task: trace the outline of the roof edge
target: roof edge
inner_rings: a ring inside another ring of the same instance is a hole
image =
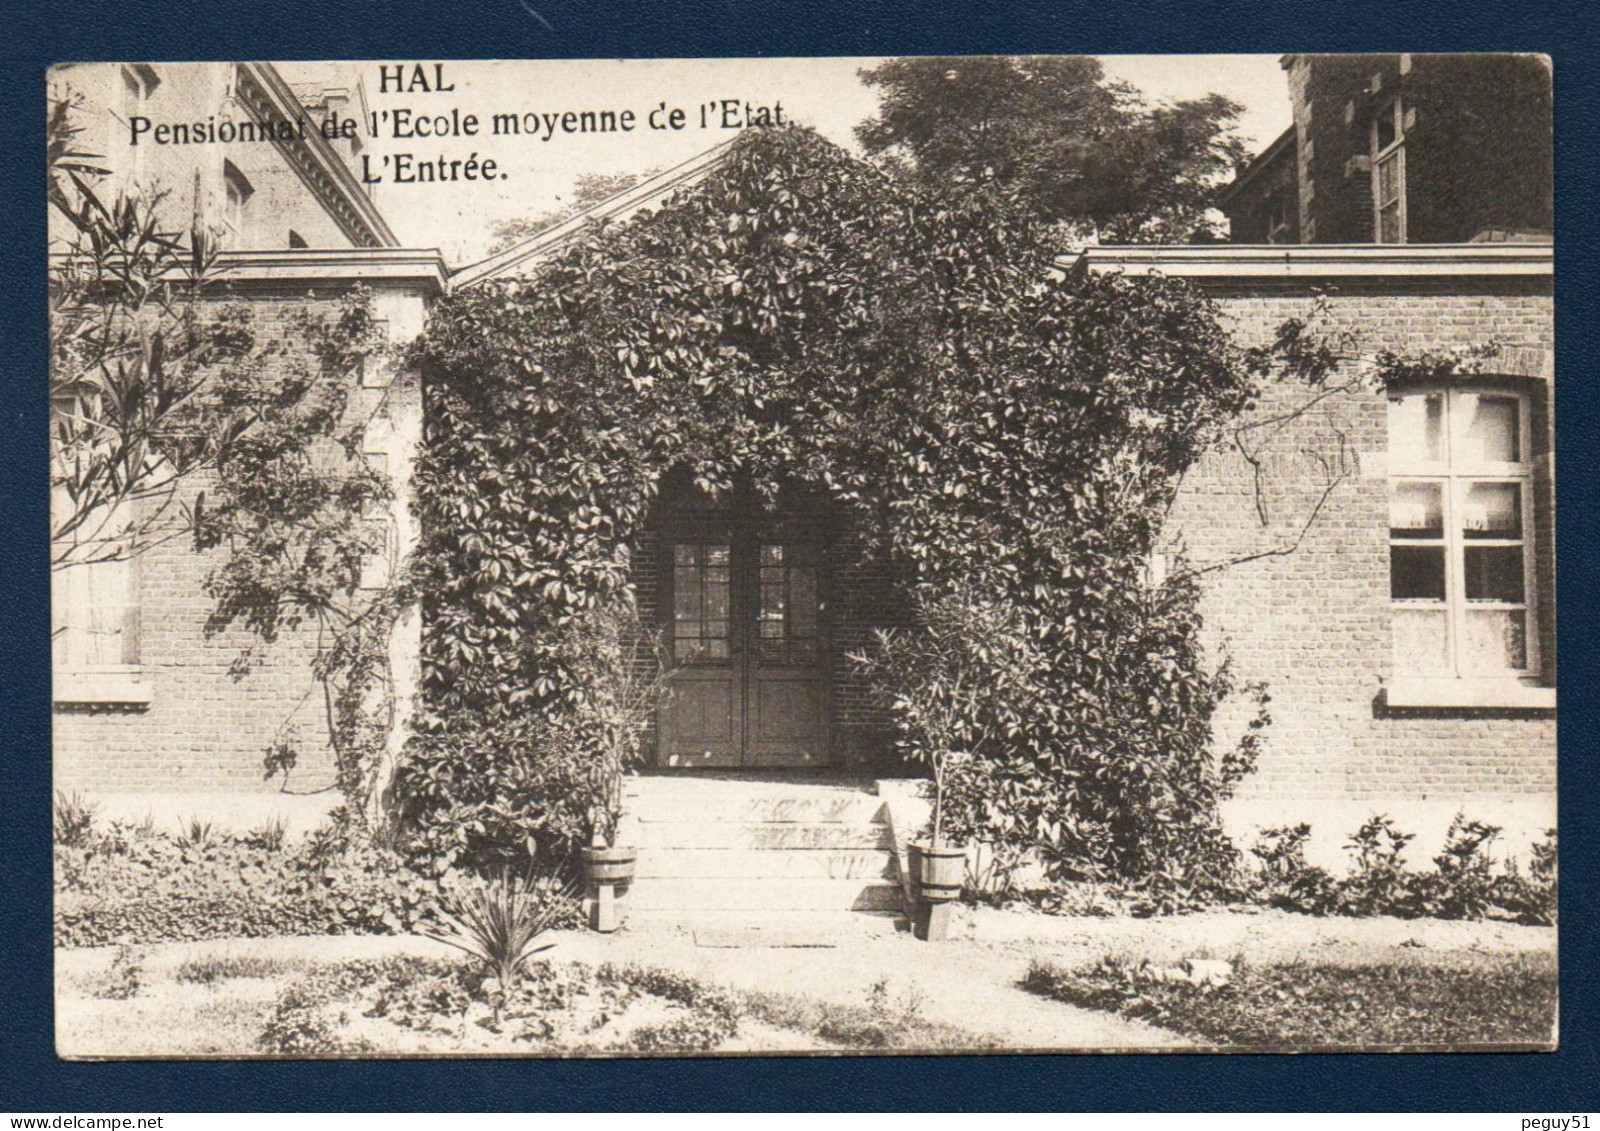
[[[1215,201],[1220,205],[1227,202],[1240,190],[1255,179],[1287,149],[1296,136],[1297,127],[1291,124],[1271,143],[1250,161],[1243,169],[1238,171],[1233,179],[1219,191]]]
[[[1069,272],[1110,273],[1153,273],[1199,281],[1222,280],[1300,281],[1343,278],[1492,277],[1553,277],[1553,243],[1473,243],[1469,244],[1353,245],[1326,244],[1280,245],[1247,245],[1239,244],[1104,246],[1088,248],[1058,260],[1058,267]]]
[[[398,247],[399,240],[371,199],[362,189],[354,174],[335,153],[330,142],[316,129],[307,129],[301,143],[274,140],[274,144],[288,157],[291,168],[305,180],[314,195],[333,205],[334,219],[357,244],[367,242],[382,247]],[[240,71],[257,89],[279,117],[291,122],[301,119],[304,109],[283,77],[269,63],[239,63]],[[295,159],[296,144],[301,144],[322,177],[320,183],[314,183],[301,161]],[[353,222],[362,231],[350,231]]]
[[[208,280],[227,285],[301,286],[357,284],[399,286],[410,285],[436,296],[449,290],[448,270],[438,249],[383,248],[298,249],[225,251],[219,254]]]
[[[635,185],[600,201],[572,217],[532,235],[508,248],[451,272],[451,281],[454,289],[463,289],[511,271],[536,258],[553,253],[570,243],[592,223],[623,218],[671,192],[696,182],[714,168],[737,138],[731,138]]]

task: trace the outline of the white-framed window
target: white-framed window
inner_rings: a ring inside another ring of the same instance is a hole
[[[1518,682],[1539,676],[1540,667],[1535,558],[1534,485],[1529,395],[1504,385],[1472,385],[1392,388],[1388,395],[1390,595],[1394,644],[1394,674],[1399,679]]]
[[[255,189],[240,170],[230,161],[225,161],[223,173],[224,189],[224,222],[231,246],[240,247],[249,246],[249,203]]]
[[[1374,242],[1382,244],[1406,243],[1407,238],[1404,112],[1401,98],[1397,96],[1384,104],[1374,116],[1371,126],[1370,147],[1372,162],[1372,190],[1374,210]]]
[[[114,511],[112,519],[102,523],[91,516],[75,534],[73,553],[62,555],[51,575],[53,699],[59,703],[100,704],[111,703],[140,704],[149,702],[149,686],[143,681],[140,636],[139,567],[136,555],[113,556],[122,524]],[[53,506],[71,506],[64,499],[52,498]]]

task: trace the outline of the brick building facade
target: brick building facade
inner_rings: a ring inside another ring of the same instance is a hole
[[[161,224],[173,232],[208,231],[222,250],[214,269],[218,302],[248,302],[258,345],[278,351],[284,366],[308,346],[298,335],[297,317],[308,310],[331,309],[352,287],[368,287],[388,338],[403,345],[422,330],[428,301],[446,287],[446,270],[435,252],[403,251],[353,171],[353,142],[324,139],[317,127],[325,114],[360,104],[359,86],[292,85],[270,64],[217,64],[159,66],[88,64],[58,67],[50,76],[53,96],[75,100],[76,148],[99,155],[108,171],[97,189],[106,199],[131,191],[155,200]],[[167,820],[198,809],[249,821],[276,807],[311,820],[327,804],[333,772],[321,702],[310,692],[313,643],[305,633],[286,633],[239,679],[229,671],[247,641],[241,631],[209,637],[203,629],[213,605],[203,586],[214,561],[178,536],[127,560],[75,565],[53,571],[54,778],[57,788],[108,797],[108,810],[137,819],[152,811]],[[396,548],[411,537],[405,490],[410,456],[420,435],[420,389],[406,375],[374,363],[353,376],[352,415],[367,422],[363,452],[392,477],[397,497],[391,513]],[[296,122],[303,116],[309,127],[302,138],[192,142],[131,145],[138,119],[216,129],[221,123]],[[290,787],[310,797],[297,803],[263,778],[263,753],[275,737],[296,740],[304,755]],[[404,682],[415,662],[415,618],[403,624],[395,648]],[[65,221],[51,214],[52,252],[70,247]]]
[[[1234,243],[1451,243],[1505,239],[1548,239],[1553,229],[1553,165],[1551,79],[1548,60],[1536,55],[1292,55],[1283,57],[1295,123],[1243,170],[1221,199]]]
[[[1552,252],[1547,243],[1467,242],[1488,232],[1526,232],[1548,217],[1548,188],[1534,175],[1526,194],[1457,193],[1455,213],[1424,204],[1425,131],[1447,123],[1446,109],[1432,104],[1450,68],[1427,57],[1290,58],[1297,125],[1242,176],[1228,203],[1236,232],[1247,232],[1263,185],[1293,196],[1257,244],[1093,249],[1062,263],[1064,271],[1158,271],[1191,280],[1215,302],[1244,344],[1264,341],[1284,319],[1305,316],[1322,295],[1336,326],[1353,328],[1362,360],[1350,363],[1352,378],[1382,350],[1411,354],[1499,343],[1504,348],[1481,376],[1447,385],[1381,389],[1374,381],[1309,403],[1305,388],[1274,389],[1246,422],[1244,443],[1211,454],[1185,481],[1158,568],[1181,559],[1208,571],[1204,613],[1218,655],[1229,654],[1240,681],[1266,680],[1275,718],[1258,772],[1247,783],[1229,818],[1246,834],[1252,826],[1311,820],[1322,838],[1313,854],[1338,859],[1338,843],[1372,811],[1386,811],[1422,834],[1430,852],[1457,810],[1508,826],[1515,845],[1555,822]],[[302,728],[302,747],[314,749],[322,732],[319,712],[296,707],[309,684],[305,642],[287,639],[244,682],[227,674],[237,641],[204,639],[206,563],[180,542],[131,566],[136,660],[99,684],[57,664],[56,782],[124,798],[127,811],[279,804],[278,783],[263,781],[261,753],[287,714]],[[897,619],[887,578],[861,553],[852,533],[762,535],[757,515],[737,534],[672,535],[656,524],[633,549],[636,580],[647,615],[692,620],[707,641],[736,614],[747,619],[750,647],[789,649],[771,693],[767,736],[719,758],[761,753],[768,768],[826,766],[872,773],[887,765],[882,723],[849,668],[869,632]],[[431,297],[515,273],[564,246],[594,217],[622,220],[715,167],[715,150],[481,263],[447,274],[435,254],[361,245],[388,230],[373,223],[355,237],[301,162],[349,189],[347,158],[335,151],[283,154],[276,175],[252,165],[251,183],[301,176],[300,204],[282,205],[296,220],[262,217],[254,230],[285,234],[272,251],[236,252],[226,261],[265,325],[282,325],[298,303],[326,301],[347,286],[370,285],[394,341],[420,333]],[[1375,246],[1371,174],[1334,153],[1397,89],[1409,162],[1403,247]],[[411,536],[405,500],[410,455],[419,439],[422,394],[407,373],[352,379],[396,486],[397,547]],[[394,645],[404,684],[413,683],[418,625],[410,619]],[[287,231],[346,232],[338,251],[290,248]],[[331,766],[301,765],[297,789],[326,786]],[[1219,741],[1243,726],[1242,704],[1219,719]],[[1511,60],[1507,90],[1538,60]],[[290,87],[269,74],[256,84],[283,97]],[[293,207],[322,210],[323,225]]]

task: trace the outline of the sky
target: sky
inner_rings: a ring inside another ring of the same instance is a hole
[[[561,205],[580,174],[636,173],[673,166],[733,136],[742,121],[781,106],[785,120],[807,124],[838,144],[856,149],[853,128],[876,111],[877,94],[859,81],[858,71],[879,61],[872,58],[784,58],[780,59],[521,61],[423,63],[419,73],[406,63],[398,90],[392,64],[279,64],[290,81],[362,82],[371,111],[380,115],[380,135],[367,153],[375,176],[374,199],[404,246],[437,247],[454,267],[486,255],[496,222],[541,214]],[[1276,55],[1182,56],[1102,56],[1108,75],[1131,82],[1153,101],[1168,101],[1221,92],[1245,107],[1239,129],[1253,153],[1265,147],[1291,123],[1287,84]],[[494,160],[493,177],[430,183],[397,183],[393,165],[405,153],[411,162]],[[394,138],[395,122],[405,113],[437,120],[448,129],[471,113],[478,117],[478,134],[432,138]],[[588,110],[634,113],[634,130],[603,133],[562,132],[559,115]],[[493,116],[513,113],[525,124],[539,123],[539,135],[491,136]],[[725,99],[736,103],[729,129],[722,119]],[[673,108],[684,111],[676,129],[669,115]],[[650,111],[665,128],[651,129]],[[384,65],[391,67],[385,90]]]

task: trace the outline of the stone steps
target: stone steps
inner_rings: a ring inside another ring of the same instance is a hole
[[[821,850],[888,850],[892,843],[888,825],[832,823],[819,824],[740,822],[719,820],[712,815],[705,818],[650,822],[642,821],[631,828],[624,826],[621,832],[624,840],[643,851],[649,849]]]
[[[782,850],[730,848],[642,848],[635,873],[641,878],[719,878],[893,879],[895,873],[888,852],[874,849],[794,849]]]
[[[893,918],[903,906],[884,800],[861,783],[683,776],[636,778],[626,784],[620,842],[638,848],[636,879],[625,897],[629,915],[701,926],[765,920],[838,927],[861,915]]]
[[[798,911],[889,911],[899,908],[902,896],[899,884],[894,880],[761,878],[718,877],[714,878],[637,878],[626,898],[630,910],[655,910],[684,912],[729,911],[772,913]]]

